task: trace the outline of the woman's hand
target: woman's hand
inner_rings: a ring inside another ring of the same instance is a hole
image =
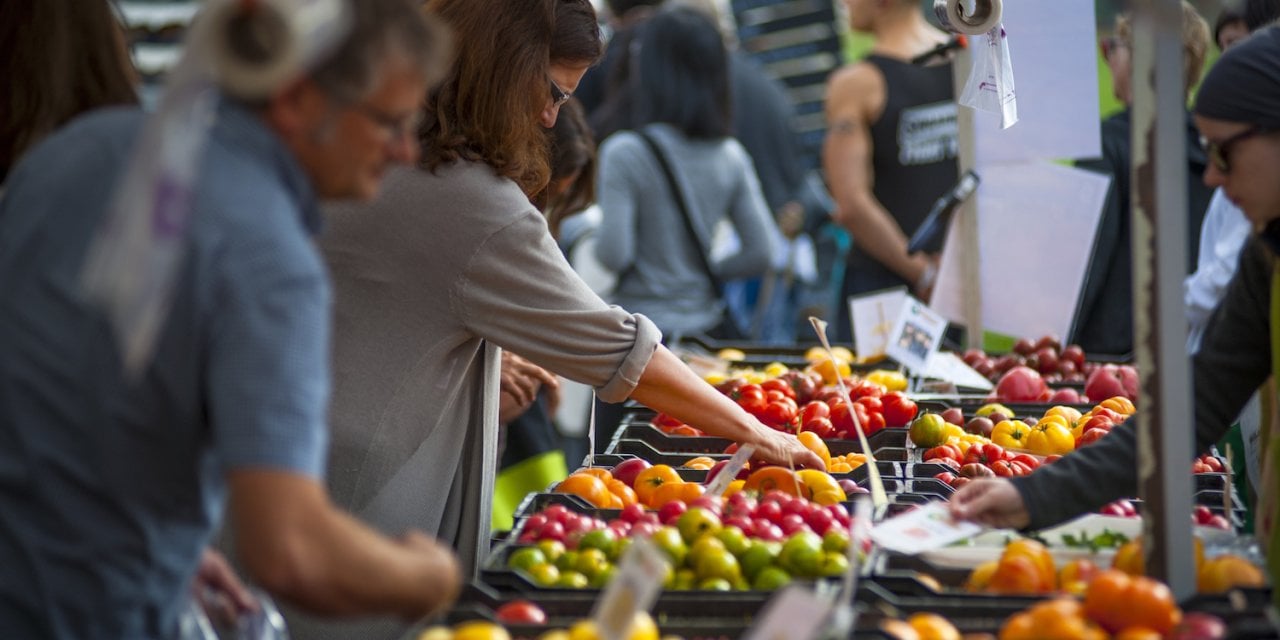
[[[757,448],[755,457],[760,458],[772,463],[784,466],[825,470],[825,465],[820,457],[806,447],[793,435],[773,430],[760,423],[757,431],[760,435],[756,441],[748,443]]]

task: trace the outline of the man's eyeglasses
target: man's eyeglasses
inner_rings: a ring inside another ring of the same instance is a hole
[[[1218,142],[1211,141],[1202,136],[1201,143],[1206,152],[1209,162],[1220,172],[1224,174],[1230,173],[1230,163],[1229,159],[1231,147],[1242,140],[1261,134],[1269,132],[1269,129],[1258,126],[1253,126]]]
[[[421,110],[416,110],[407,116],[397,117],[369,105],[361,103],[354,103],[347,106],[368,119],[389,135],[392,141],[413,140],[416,136],[422,120]]]
[[[548,78],[551,99],[553,103],[553,107],[558,107],[562,105],[572,97],[571,93],[566,92],[559,87],[554,80]]]

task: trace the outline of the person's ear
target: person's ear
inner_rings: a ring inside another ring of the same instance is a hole
[[[296,136],[312,130],[326,117],[331,106],[330,98],[308,79],[303,78],[289,83],[270,99],[266,108],[266,117],[286,138]]]

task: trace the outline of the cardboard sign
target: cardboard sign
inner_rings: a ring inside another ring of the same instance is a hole
[[[889,336],[905,298],[909,297],[905,286],[848,297],[852,329],[857,355],[863,360],[885,355],[889,340]]]
[[[921,507],[882,522],[871,530],[870,535],[877,545],[897,552],[912,555],[944,547],[958,541],[969,538],[983,531],[983,526],[973,523],[953,520],[948,512],[946,502],[932,501]]]
[[[762,613],[744,635],[742,640],[815,640],[821,633],[834,605],[832,599],[828,596],[821,595],[808,588],[793,584],[783,588],[770,599]]]
[[[921,374],[927,371],[929,364],[940,345],[948,324],[946,319],[919,300],[908,296],[903,301],[892,329],[886,351],[887,355],[914,372]]]
[[[661,591],[667,570],[667,563],[664,555],[646,538],[635,538],[622,557],[617,575],[610,581],[597,602],[592,617],[603,640],[627,640],[636,612],[650,610]]]

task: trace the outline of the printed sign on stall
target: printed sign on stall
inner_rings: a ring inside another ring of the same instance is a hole
[[[852,328],[857,354],[861,359],[869,359],[885,355],[890,333],[908,293],[905,287],[896,288],[873,292],[858,296],[853,296],[848,299]]]
[[[914,372],[922,374],[926,371],[933,356],[938,350],[948,324],[946,319],[915,298],[909,296],[904,299],[896,320],[889,334],[889,340],[886,350],[887,355]]]

